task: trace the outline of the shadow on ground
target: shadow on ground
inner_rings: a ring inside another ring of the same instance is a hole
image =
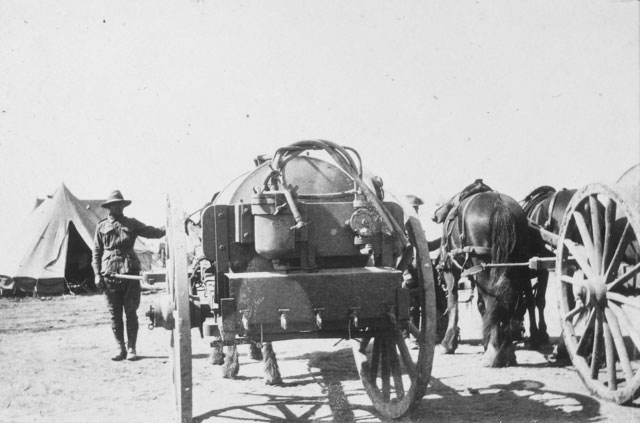
[[[432,378],[428,392],[411,414],[397,421],[404,422],[475,422],[497,421],[520,422],[596,422],[602,420],[598,401],[588,396],[548,390],[542,382],[530,380],[518,380],[505,384],[495,384],[472,390],[459,391],[446,384],[442,379]],[[212,420],[271,422],[281,421],[350,422],[371,422],[384,421],[375,411],[373,406],[353,401],[354,395],[363,396],[363,389],[359,387],[358,392],[346,391],[344,385],[359,379],[349,348],[333,352],[314,352],[283,360],[307,360],[312,382],[320,385],[325,396],[283,396],[265,392],[247,394],[247,404],[216,409],[194,417],[194,422],[198,423]],[[292,382],[284,374],[284,384],[291,386]]]

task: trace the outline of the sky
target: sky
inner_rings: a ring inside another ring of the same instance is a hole
[[[358,149],[365,166],[383,178],[387,190],[418,195],[426,202],[421,211],[425,221],[437,204],[477,178],[518,200],[539,185],[577,188],[594,181],[613,182],[627,169],[640,161],[640,2],[621,0],[551,0],[367,1],[61,0],[2,0],[0,8],[0,246],[11,246],[36,198],[51,194],[63,182],[79,199],[105,198],[115,188],[134,203],[125,212],[152,225],[163,225],[167,192],[180,199],[185,210],[196,210],[235,177],[253,168],[253,158],[300,140],[322,138]]]

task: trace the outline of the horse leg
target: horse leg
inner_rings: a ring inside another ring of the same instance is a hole
[[[282,382],[276,357],[272,347],[272,342],[264,342],[262,346],[262,350],[264,369],[264,383],[267,385],[274,385],[281,384]]]
[[[458,287],[453,273],[449,271],[443,271],[443,276],[446,282],[448,291],[447,307],[448,319],[448,323],[446,331],[441,343],[446,354],[453,354],[457,348],[459,331],[458,326]]]
[[[515,348],[512,341],[511,332],[511,325],[509,319],[505,320],[503,316],[507,315],[504,311],[499,309],[498,299],[487,296],[484,301],[486,309],[483,319],[483,336],[485,348],[485,352],[483,355],[483,365],[486,367],[500,367],[515,366],[517,363],[515,355]]]
[[[540,345],[540,332],[539,327],[536,321],[537,292],[540,288],[540,273],[544,273],[540,271],[537,277],[538,279],[537,286],[535,289],[535,293],[530,279],[527,280],[527,285],[525,288],[525,300],[527,312],[529,319],[529,339],[525,344],[528,349],[538,349]]]
[[[226,351],[224,355],[223,373],[223,377],[232,379],[236,377],[239,371],[239,361],[237,347],[236,345],[225,346]]]
[[[222,346],[218,343],[211,343],[211,352],[209,356],[209,360],[210,364],[215,365],[223,365],[225,356],[222,350]]]
[[[548,284],[549,272],[548,270],[543,270],[539,272],[538,279],[538,287],[535,298],[538,311],[538,330],[540,345],[547,344],[549,341],[549,336],[547,331],[547,327],[545,319],[544,312],[546,305],[546,292]]]
[[[444,338],[448,324],[447,311],[448,304],[447,303],[447,287],[440,271],[437,275],[434,270],[434,275],[436,295],[436,343],[440,343]]]
[[[263,360],[263,356],[260,347],[259,347],[257,342],[251,342],[249,343],[250,351],[250,358],[254,360],[260,361]]]

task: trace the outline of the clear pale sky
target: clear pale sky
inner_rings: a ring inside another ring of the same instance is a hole
[[[425,200],[423,215],[431,213],[434,203],[450,196],[477,178],[519,200],[535,186],[578,187],[593,181],[611,182],[640,159],[640,2],[619,0],[367,1],[20,0],[2,0],[0,6],[0,246],[12,243],[36,197],[52,193],[63,181],[78,198],[104,198],[115,187],[134,203],[126,213],[150,224],[162,225],[166,192],[178,191],[187,210],[195,210],[237,175],[251,169],[253,157],[302,139],[322,138],[358,148],[366,165],[400,192],[417,194]]]

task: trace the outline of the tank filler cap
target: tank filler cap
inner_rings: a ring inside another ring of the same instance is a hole
[[[348,223],[352,230],[362,237],[369,238],[380,233],[381,219],[375,211],[369,208],[357,208],[352,214]]]

